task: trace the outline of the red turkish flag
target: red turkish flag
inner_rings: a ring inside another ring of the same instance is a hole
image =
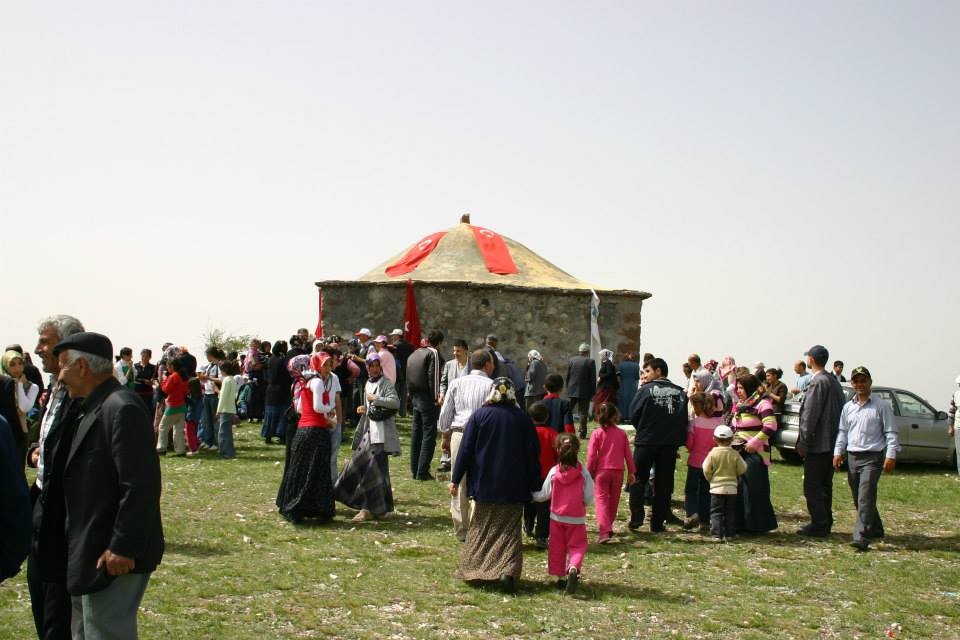
[[[471,225],[469,226],[473,232],[479,249],[485,262],[487,269],[492,273],[503,275],[516,274],[518,270],[511,256],[503,237],[488,229]]]
[[[415,348],[420,348],[421,332],[419,318],[413,289],[412,280],[408,278],[407,283],[407,288],[406,303],[404,315],[404,339]]]
[[[440,240],[446,233],[446,231],[441,231],[427,236],[411,247],[405,255],[397,262],[387,267],[385,271],[386,275],[392,277],[402,275],[410,272],[416,269],[423,260],[425,260],[436,247]]]
[[[323,338],[322,317],[322,288],[318,288],[319,303],[318,314],[318,321],[316,329],[314,334],[316,339],[319,340]]]

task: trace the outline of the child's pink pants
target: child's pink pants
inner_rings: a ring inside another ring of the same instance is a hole
[[[575,566],[579,572],[588,546],[585,524],[567,524],[551,519],[548,552],[548,571],[551,576],[565,576],[571,566]]]
[[[195,453],[198,450],[200,442],[197,433],[198,423],[195,421],[189,421],[185,421],[185,434],[187,442],[188,450]]]
[[[600,539],[613,535],[613,524],[616,520],[624,474],[622,469],[618,470],[612,469],[600,469],[594,479],[595,514],[598,525]]]

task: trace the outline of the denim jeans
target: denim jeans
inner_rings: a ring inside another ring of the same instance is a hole
[[[703,474],[702,468],[695,467],[688,465],[685,486],[685,512],[687,516],[698,515],[700,524],[705,524],[709,521],[711,500],[709,483]]]
[[[413,419],[410,450],[411,473],[414,478],[427,477],[435,451],[437,432],[437,423],[439,415],[439,408],[436,403],[436,399],[428,393],[413,392],[411,397],[413,412]]]
[[[235,452],[233,438],[233,419],[235,414],[229,413],[221,413],[219,419],[219,426],[218,435],[220,456],[224,458],[235,458]]]
[[[202,442],[210,446],[217,444],[217,425],[215,417],[219,398],[217,394],[203,394],[203,410],[201,414],[198,436]]]

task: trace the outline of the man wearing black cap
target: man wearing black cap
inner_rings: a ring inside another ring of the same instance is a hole
[[[869,370],[861,365],[853,370],[851,379],[856,395],[844,405],[841,415],[838,436],[834,450],[833,466],[838,470],[842,467],[844,452],[847,456],[848,478],[857,515],[851,546],[860,551],[868,551],[871,540],[884,537],[883,524],[876,506],[877,488],[881,473],[888,473],[894,470],[896,463],[896,454],[899,449],[898,428],[890,404],[872,393],[872,380]]]
[[[808,366],[813,373],[801,402],[797,452],[803,457],[804,463],[803,489],[811,522],[797,531],[801,536],[826,537],[831,531],[833,520],[832,512],[833,454],[839,427],[840,416],[845,400],[840,383],[836,377],[826,372],[825,367],[829,357],[828,350],[821,345],[815,345],[806,352]]]
[[[162,558],[164,543],[160,515],[160,467],[154,450],[152,425],[142,403],[135,393],[123,387],[112,375],[112,344],[105,335],[82,331],[63,340],[52,350],[59,362],[59,380],[65,385],[74,403],[80,403],[80,415],[63,423],[51,477],[61,479],[65,510],[67,558],[66,585],[72,598],[74,638],[137,638],[136,615],[150,576]]]

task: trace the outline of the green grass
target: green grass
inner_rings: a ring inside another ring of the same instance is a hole
[[[143,638],[503,638],[547,636],[558,638],[882,638],[895,622],[901,638],[960,638],[960,480],[948,468],[903,467],[880,481],[880,506],[889,538],[871,552],[859,555],[847,545],[854,518],[844,473],[835,479],[835,534],[828,540],[806,540],[793,534],[804,518],[800,466],[780,463],[770,468],[774,503],[781,525],[779,532],[718,546],[690,533],[623,535],[620,545],[591,545],[584,566],[581,593],[572,598],[556,592],[546,572],[546,554],[527,544],[519,593],[512,597],[468,586],[455,578],[460,545],[452,534],[445,482],[412,482],[406,455],[390,459],[397,512],[391,519],[355,526],[348,521],[354,512],[339,506],[334,524],[294,526],[280,518],[273,504],[282,469],[283,447],[265,445],[258,439],[259,424],[237,428],[237,460],[164,458],[163,515],[167,546],[162,566],[153,575],[142,606],[140,627]],[[34,637],[24,574],[0,585],[0,640]],[[678,464],[675,498],[681,495],[686,466]],[[623,496],[618,527],[624,526],[628,506]],[[402,422],[401,431],[406,447],[410,422]],[[588,519],[588,534],[595,541],[595,523]]]

